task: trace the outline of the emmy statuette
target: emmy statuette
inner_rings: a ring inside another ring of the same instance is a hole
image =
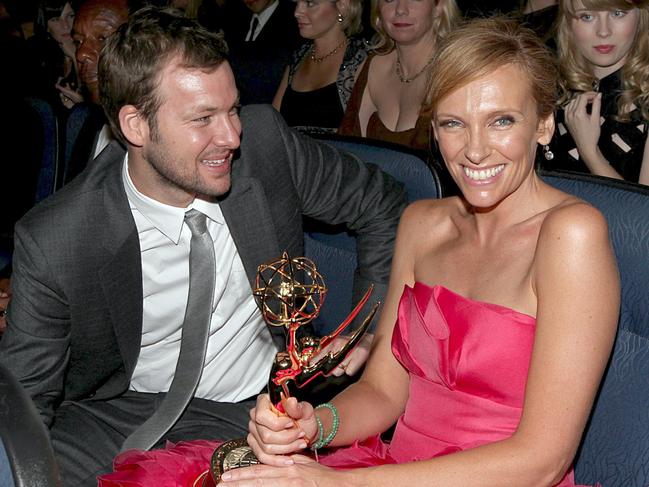
[[[361,325],[350,334],[348,342],[338,351],[331,351],[315,363],[310,361],[345,330],[359,313],[370,297],[374,287],[370,287],[348,317],[330,334],[322,337],[304,336],[298,338],[297,331],[317,317],[323,304],[327,291],[324,281],[313,262],[305,257],[290,258],[285,252],[280,259],[259,266],[253,293],[265,321],[268,325],[285,327],[287,331],[287,349],[277,353],[269,376],[268,391],[271,402],[278,415],[284,413],[281,399],[299,395],[300,390],[318,376],[328,376],[345,359],[360,340],[371,322],[380,304],[375,303]],[[249,466],[260,463],[244,438],[226,441],[214,451],[209,469],[193,482],[195,487],[215,487],[219,482],[222,474],[227,470]]]

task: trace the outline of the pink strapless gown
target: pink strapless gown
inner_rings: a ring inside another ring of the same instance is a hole
[[[408,371],[410,378],[409,396],[405,412],[398,421],[390,444],[384,442],[377,436],[320,457],[320,462],[335,468],[346,469],[427,459],[475,447],[507,438],[515,431],[521,417],[527,374],[534,340],[535,318],[502,306],[468,299],[440,286],[431,287],[417,282],[413,288],[406,286],[400,301],[397,322],[392,339],[392,349],[395,356]],[[196,476],[207,469],[212,451],[219,442],[182,442],[167,449],[148,452],[125,452],[115,459],[115,472],[99,478],[99,487],[150,485],[163,486],[191,485]],[[572,469],[557,486],[562,487],[575,487]]]

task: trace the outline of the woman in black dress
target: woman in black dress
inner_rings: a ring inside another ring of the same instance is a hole
[[[296,0],[295,16],[301,36],[309,41],[295,51],[284,75],[272,104],[282,115],[289,125],[307,132],[334,132],[340,124],[352,90],[356,73],[367,57],[367,47],[363,39],[357,36],[361,29],[362,0]]]
[[[646,146],[649,112],[649,3],[645,0],[560,0],[557,38],[562,77],[563,101],[557,120],[557,128],[553,142],[544,152],[547,160],[542,165],[550,168],[581,171],[649,185],[649,150]]]

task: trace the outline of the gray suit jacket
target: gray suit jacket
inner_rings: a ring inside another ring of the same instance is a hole
[[[92,397],[97,400],[117,396],[126,391],[139,354],[142,323],[142,284],[140,250],[137,232],[120,176],[125,151],[115,141],[79,177],[29,212],[16,226],[12,300],[9,308],[7,330],[0,343],[0,361],[13,371],[35,401],[46,421],[50,422],[57,404],[64,399],[75,400]],[[335,224],[345,223],[357,234],[359,269],[356,286],[359,291],[375,282],[379,296],[384,294],[387,283],[396,227],[405,200],[400,184],[355,158],[290,130],[270,106],[249,106],[242,110],[243,142],[232,167],[232,187],[220,204],[251,283],[260,263],[276,259],[285,250],[294,256],[303,255],[302,215]]]

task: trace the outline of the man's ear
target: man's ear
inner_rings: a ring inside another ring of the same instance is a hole
[[[547,117],[539,121],[538,133],[537,140],[539,144],[544,145],[549,144],[552,138],[555,128],[555,121],[554,116],[555,115],[551,114]]]
[[[128,142],[132,145],[139,147],[143,146],[148,139],[149,141],[149,130],[148,121],[143,117],[138,109],[132,105],[126,105],[120,108],[118,116],[121,130]]]

